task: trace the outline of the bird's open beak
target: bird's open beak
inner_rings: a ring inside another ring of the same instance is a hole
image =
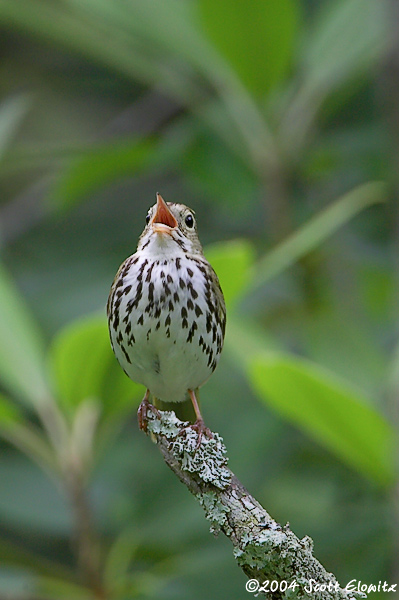
[[[151,226],[153,231],[157,233],[166,233],[171,234],[173,229],[177,227],[178,223],[160,194],[157,192],[157,201],[156,210],[154,215],[151,221]]]

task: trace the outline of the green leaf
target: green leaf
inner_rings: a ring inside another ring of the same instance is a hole
[[[270,353],[253,359],[249,369],[250,380],[254,389],[261,399],[286,419],[298,426],[349,465],[379,484],[386,485],[392,484],[395,478],[394,457],[394,431],[386,420],[368,404],[366,400],[346,383],[329,372],[306,360],[278,353]]]
[[[299,7],[295,0],[281,0],[274,2],[263,0],[236,0],[232,2],[228,0],[200,0],[199,6],[204,28],[209,37],[222,54],[231,64],[243,82],[254,95],[261,96],[278,83],[286,76],[291,63],[295,38],[297,30]]]
[[[154,150],[154,143],[149,140],[140,140],[138,141],[128,141],[108,143],[88,151],[82,156],[72,161],[70,165],[65,169],[51,193],[51,200],[63,207],[68,206],[78,201],[81,197],[89,194],[119,177],[133,175],[149,166]]]
[[[35,403],[43,402],[49,395],[45,373],[43,341],[38,328],[21,297],[5,270],[0,264],[0,378],[3,384],[9,391],[27,401]]]
[[[285,151],[295,160],[307,144],[318,114],[330,95],[338,91],[342,93],[344,84],[355,84],[385,55],[389,41],[388,21],[387,17],[388,9],[385,0],[341,0],[337,2],[328,2],[321,12],[319,17],[304,37],[302,56],[299,61],[300,83],[282,119],[280,130],[280,139]]]
[[[12,428],[16,424],[20,424],[23,420],[23,416],[21,411],[17,405],[9,399],[0,393],[0,429],[8,429]]]
[[[387,6],[385,0],[342,0],[338,2],[328,4],[327,10],[322,11],[319,19],[315,22],[313,31],[307,35],[303,66],[305,73],[306,86],[310,88],[319,88],[324,95],[328,89],[339,84],[345,79],[353,75],[357,76],[365,69],[382,57],[387,45],[388,24],[387,19]]]
[[[53,471],[57,468],[53,451],[41,431],[36,429],[28,422],[20,408],[13,401],[1,394],[0,395],[0,437],[28,456],[30,460],[36,461],[43,469]]]
[[[43,576],[38,578],[37,586],[39,595],[45,600],[71,600],[72,598],[75,600],[93,600],[94,598],[92,591],[88,589],[88,588],[73,581],[69,581],[63,578],[57,578],[54,576]]]
[[[227,306],[231,307],[239,298],[242,295],[250,281],[250,270],[254,260],[254,251],[250,243],[245,240],[234,240],[234,241],[218,243],[207,247],[205,251],[207,258],[213,267],[218,276],[224,295]]]
[[[193,140],[182,155],[180,161],[189,189],[197,189],[200,195],[205,195],[211,198],[216,198],[219,205],[226,207],[227,213],[233,211],[236,218],[248,218],[249,207],[247,201],[243,202],[243,198],[256,199],[259,187],[259,182],[254,172],[243,159],[231,151],[231,147],[234,143],[231,139],[231,121],[226,122],[226,112],[219,104],[214,107],[215,119],[219,125],[219,130],[224,127],[229,133],[229,137],[223,140],[218,136],[212,135],[209,127],[205,128],[192,121]],[[242,152],[242,143],[239,143],[239,151]]]
[[[73,571],[62,565],[55,562],[56,558],[54,555],[50,560],[33,549],[31,550],[23,547],[21,543],[15,542],[8,539],[0,539],[0,563],[2,567],[6,565],[14,569],[22,570],[31,574],[33,569],[38,574],[68,578],[72,579],[74,575]],[[32,591],[31,597],[34,595]]]
[[[104,414],[122,414],[131,406],[135,405],[135,401],[141,393],[141,387],[129,380],[117,363],[112,351],[105,317],[95,316],[89,316],[74,322],[63,329],[55,339],[50,352],[50,362],[60,400],[67,412],[73,414],[82,401],[91,398],[101,401]]]
[[[0,105],[0,160],[2,160],[4,154],[9,144],[19,125],[26,114],[31,104],[30,97],[25,94],[20,94],[20,95],[9,98],[3,101]]]
[[[57,45],[63,45],[123,75],[151,86],[162,88],[181,101],[187,102],[201,88],[194,79],[186,62],[182,68],[177,60],[171,69],[168,61],[172,49],[176,47],[181,55],[187,47],[191,48],[190,35],[193,28],[189,28],[184,14],[191,10],[190,4],[176,0],[166,3],[160,0],[137,1],[128,3],[114,2],[46,2],[27,0],[1,0],[0,5],[0,22],[7,28],[25,31],[41,39],[48,40]]]
[[[336,231],[364,209],[373,204],[385,201],[387,194],[387,186],[380,182],[371,182],[357,187],[338,199],[329,206],[316,215],[307,223],[281,243],[267,253],[265,257],[256,263],[254,267],[252,290],[280,273],[317,247]]]
[[[272,137],[258,107],[230,67],[200,30],[195,3],[178,0],[137,0],[131,3],[90,1],[67,3],[33,2],[29,0],[1,0],[0,5],[0,23],[6,28],[24,32],[57,45],[62,45],[130,79],[160,90],[203,119],[224,138],[235,140],[234,145],[242,151],[243,144],[252,155],[258,155],[274,164],[274,145]],[[223,107],[224,119],[215,118],[212,108],[214,101],[197,104],[197,99],[209,96],[209,84],[215,89]]]
[[[116,537],[111,546],[107,555],[104,567],[104,582],[107,588],[113,591],[116,597],[120,596],[124,585],[129,579],[129,572],[132,566],[139,543],[138,535],[134,529],[130,527],[125,529]]]
[[[310,315],[301,317],[302,337],[303,350],[309,358],[322,365],[356,385],[367,395],[372,396],[379,391],[384,384],[387,369],[386,355],[380,344],[376,343],[375,334],[368,319],[358,315],[349,314],[345,311],[317,310]]]

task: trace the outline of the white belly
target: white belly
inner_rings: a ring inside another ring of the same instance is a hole
[[[110,322],[110,333],[114,351],[120,364],[131,379],[146,386],[154,396],[166,402],[179,402],[185,400],[188,389],[194,389],[206,382],[216,366],[223,345],[223,334],[211,296],[207,298],[203,275],[198,268],[196,262],[182,256],[179,260],[157,261],[153,267],[142,258],[134,262],[136,254],[126,262],[121,285],[115,289],[112,299],[114,317]]]

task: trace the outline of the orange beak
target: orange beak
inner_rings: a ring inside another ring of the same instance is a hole
[[[178,225],[177,221],[171,212],[169,208],[159,193],[157,193],[157,201],[156,210],[154,215],[151,221],[151,226],[153,231],[157,233],[166,233],[171,234],[171,229],[175,229]]]

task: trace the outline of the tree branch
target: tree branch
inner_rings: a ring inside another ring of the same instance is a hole
[[[290,529],[288,524],[282,527],[268,513],[249,493],[227,466],[226,449],[218,433],[213,433],[213,439],[203,436],[197,449],[198,435],[187,423],[178,420],[173,412],[160,411],[156,414],[151,410],[148,414],[148,430],[159,448],[166,463],[197,499],[205,511],[206,517],[211,523],[211,532],[216,534],[221,531],[231,540],[235,557],[238,564],[251,581],[247,582],[247,591],[259,593],[273,600],[289,599],[334,600],[350,600],[363,595],[340,587],[334,575],[328,572],[313,555],[313,541],[307,536],[300,541]]]

